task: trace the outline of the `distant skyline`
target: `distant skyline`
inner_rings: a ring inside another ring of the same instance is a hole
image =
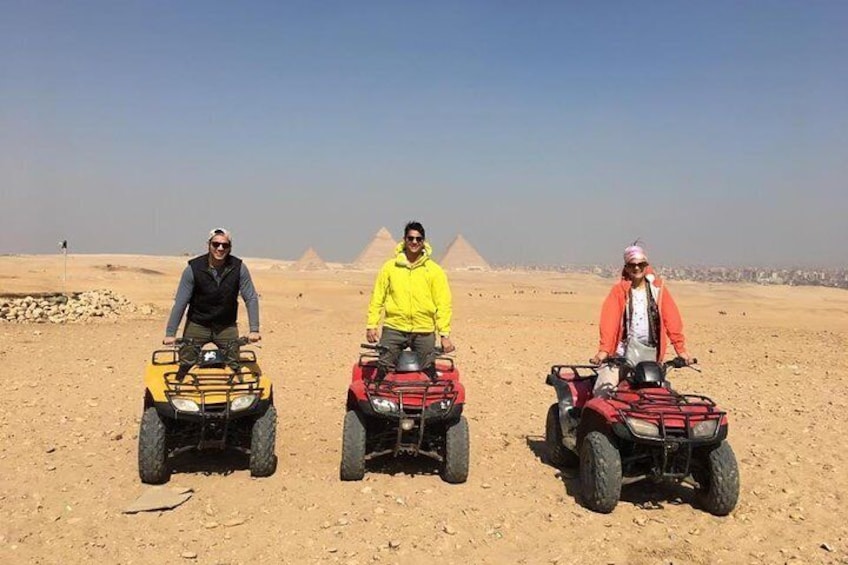
[[[0,23],[0,253],[57,253],[57,241],[68,239],[71,252],[175,255],[202,251],[207,229],[223,225],[233,230],[237,255],[295,260],[311,245],[326,262],[350,262],[383,225],[397,238],[406,220],[419,219],[440,251],[460,232],[490,262],[500,264],[609,264],[619,261],[623,247],[639,237],[656,264],[845,267],[848,263],[848,2],[711,2],[426,2],[46,2],[4,1]]]

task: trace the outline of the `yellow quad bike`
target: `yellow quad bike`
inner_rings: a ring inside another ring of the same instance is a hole
[[[215,448],[219,449],[234,448],[248,453],[251,476],[264,477],[274,474],[277,463],[275,448],[277,414],[273,402],[272,381],[260,371],[255,352],[248,350],[240,351],[238,371],[228,367],[225,362],[223,349],[200,349],[196,364],[184,375],[178,375],[178,347],[185,344],[194,345],[190,341],[178,340],[174,348],[154,351],[145,372],[144,408],[138,438],[138,468],[142,483],[159,484],[169,481],[170,471],[169,458],[186,450]],[[238,339],[239,346],[248,344],[247,337]]]

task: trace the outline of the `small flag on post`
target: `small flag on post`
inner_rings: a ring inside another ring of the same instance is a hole
[[[59,245],[60,249],[65,250],[68,248],[68,244],[67,240],[63,240],[59,242]]]

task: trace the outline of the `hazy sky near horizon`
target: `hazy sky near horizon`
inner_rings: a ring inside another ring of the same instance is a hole
[[[55,253],[57,240],[69,239],[71,252],[173,254],[203,251],[207,229],[221,224],[234,230],[236,255],[295,259],[310,245],[329,261],[351,261],[382,225],[398,237],[406,219],[422,220],[437,251],[460,232],[490,261],[498,263],[615,263],[627,243],[641,237],[657,264],[848,265],[848,3],[835,1],[705,2],[308,2],[77,2],[0,0],[0,253]]]

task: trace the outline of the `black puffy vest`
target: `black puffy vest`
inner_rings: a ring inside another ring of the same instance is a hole
[[[232,255],[228,256],[222,269],[220,285],[214,278],[209,262],[209,255],[205,254],[191,260],[187,263],[192,269],[194,280],[194,288],[189,305],[188,320],[208,328],[219,329],[234,325],[237,319],[241,268],[242,260]]]

